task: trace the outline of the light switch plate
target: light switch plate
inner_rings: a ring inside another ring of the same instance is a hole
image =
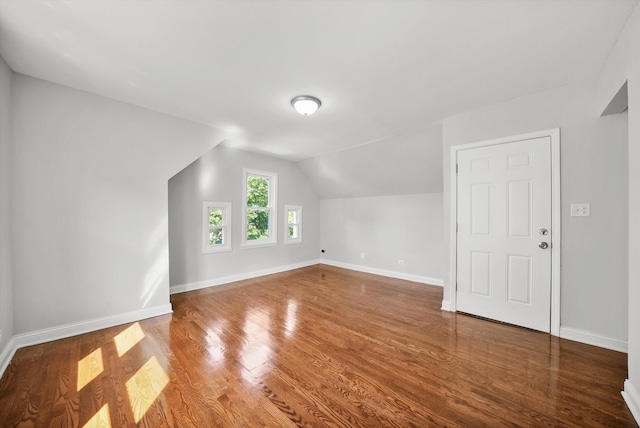
[[[570,207],[571,207],[571,216],[588,217],[590,216],[590,203],[572,203]]]

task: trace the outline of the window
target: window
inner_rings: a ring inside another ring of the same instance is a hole
[[[203,254],[221,251],[230,251],[231,249],[231,203],[207,202],[203,202]]]
[[[243,205],[243,247],[256,247],[277,244],[276,210],[277,204],[277,174],[273,173],[244,169],[244,187],[243,198],[245,202]]]
[[[289,244],[302,243],[302,207],[300,206],[286,205],[285,208],[286,215],[285,222],[285,234],[284,243]]]

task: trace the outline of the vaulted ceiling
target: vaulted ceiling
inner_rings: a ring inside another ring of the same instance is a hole
[[[488,104],[596,77],[637,0],[554,0],[312,1],[40,1],[0,0],[0,54],[14,71],[213,126],[229,132],[227,145],[299,161],[371,142],[390,139],[441,121],[444,117]],[[292,96],[310,94],[319,97],[324,104],[315,116],[305,117],[296,114],[289,104]]]

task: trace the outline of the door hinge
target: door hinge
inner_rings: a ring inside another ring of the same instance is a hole
[[[458,164],[456,164],[456,175],[458,172]]]

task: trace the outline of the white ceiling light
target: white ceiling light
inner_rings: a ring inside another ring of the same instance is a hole
[[[306,116],[315,113],[321,105],[321,101],[317,98],[312,96],[304,95],[294,97],[291,101],[291,105],[295,108],[295,110],[299,113]]]

